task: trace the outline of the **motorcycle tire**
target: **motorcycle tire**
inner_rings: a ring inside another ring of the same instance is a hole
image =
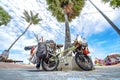
[[[42,66],[43,70],[48,71],[52,71],[57,70],[58,64],[59,66],[59,61],[58,57],[52,57],[55,59],[51,59],[51,57],[44,57],[42,60]]]
[[[78,66],[82,69],[86,71],[88,71],[92,70],[93,66],[93,65],[92,61],[90,57],[81,53],[77,53],[75,56],[75,61]]]

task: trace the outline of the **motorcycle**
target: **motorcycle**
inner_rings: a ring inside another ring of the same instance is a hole
[[[86,41],[83,41],[85,40],[80,37],[80,39],[78,39],[79,35],[74,42],[74,46],[77,48],[74,50],[75,56],[75,61],[78,66],[82,69],[86,71],[92,70],[93,68],[93,63],[89,55],[88,57],[88,54],[90,54],[88,47],[88,45]]]

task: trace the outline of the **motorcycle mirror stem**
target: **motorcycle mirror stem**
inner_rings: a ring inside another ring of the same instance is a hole
[[[80,34],[76,34],[76,41],[77,39],[79,35]]]

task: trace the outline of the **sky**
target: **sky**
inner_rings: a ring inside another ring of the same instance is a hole
[[[6,49],[10,48],[9,47],[20,34],[24,31],[28,24],[25,21],[21,16],[23,16],[23,11],[25,10],[29,11],[31,10],[35,15],[35,13],[39,13],[39,18],[43,19],[42,20],[38,25],[32,25],[29,29],[25,34],[26,35],[22,36],[12,48],[10,51],[9,57],[10,59],[19,60],[23,60],[25,64],[26,63],[30,62],[26,59],[29,57],[29,52],[31,51],[25,51],[24,48],[26,46],[36,45],[37,43],[35,38],[34,33],[40,37],[43,36],[45,40],[49,40],[51,39],[55,41],[56,43],[60,44],[64,44],[65,30],[65,24],[63,23],[59,23],[56,19],[56,18],[52,16],[50,11],[47,10],[47,4],[45,0],[0,0],[0,6],[2,6],[9,14],[12,18],[10,22],[9,22],[6,27],[5,25],[0,26],[0,46],[1,44],[0,50],[0,54]],[[90,52],[92,52],[90,54],[93,60],[96,57],[103,59],[108,55],[111,54],[116,53],[120,53],[120,37],[117,33],[111,26],[103,17],[91,4],[89,1],[86,1],[85,5],[81,12],[79,16],[72,20],[73,21],[69,23],[71,34],[71,41],[73,42],[77,34],[82,35],[87,40]],[[109,4],[105,4],[99,0],[91,0],[109,19],[114,22],[114,23],[120,30],[120,9],[114,9],[109,6]]]

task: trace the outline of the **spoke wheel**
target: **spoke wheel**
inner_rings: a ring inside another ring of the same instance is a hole
[[[92,70],[93,64],[92,65],[92,60],[86,55],[85,55],[78,53],[75,55],[75,60],[77,65],[82,69],[86,71]]]
[[[59,62],[59,61],[58,57],[49,56],[42,59],[42,66],[43,70],[48,71],[52,71],[57,69]]]

